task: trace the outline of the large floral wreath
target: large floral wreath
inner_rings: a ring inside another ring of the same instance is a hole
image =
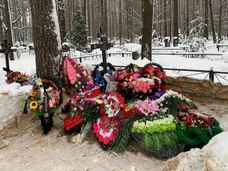
[[[91,84],[93,84],[93,80],[91,74],[87,68],[86,68],[80,63],[73,59],[69,57],[64,57],[63,60],[62,68],[63,84],[67,94],[74,94],[74,93],[83,91],[85,88]]]

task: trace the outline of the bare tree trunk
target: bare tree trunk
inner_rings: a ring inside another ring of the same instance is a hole
[[[90,9],[91,11],[90,7],[90,3],[91,2],[87,1],[87,13],[88,27],[88,36],[91,36],[91,22]]]
[[[169,21],[169,31],[170,41],[172,37],[172,23],[173,17],[172,13],[173,15],[172,11],[173,13],[172,6],[172,1],[169,1],[169,6],[170,4],[169,9],[169,15],[170,13],[169,18],[170,16]]]
[[[178,23],[179,25],[178,19],[179,21],[178,12],[178,0],[174,0],[173,9],[173,36],[178,38],[179,27]]]
[[[61,38],[61,42],[66,42],[66,35],[65,20],[65,14],[64,1],[62,0],[58,0],[58,16],[60,31]]]
[[[209,0],[209,7],[210,13],[211,25],[213,37],[213,43],[216,43],[216,37],[215,33],[214,20],[212,8],[212,0]]]
[[[113,34],[112,29],[113,31],[112,25],[113,21],[112,14],[111,1],[109,0],[108,7],[109,10],[108,15],[109,19],[108,26],[108,30],[109,36],[112,40],[113,37]]]
[[[34,46],[36,58],[36,73],[38,78],[45,78],[43,77],[51,78],[55,80],[60,83],[61,83],[61,42],[59,26],[57,18],[57,14],[55,0],[39,0],[33,1],[35,0],[30,0],[31,10],[32,14],[33,36]]]
[[[130,24],[130,34],[131,42],[133,42],[133,19],[134,11],[134,7],[135,6],[131,5],[131,11]]]
[[[221,37],[222,31],[222,23],[223,9],[223,0],[220,0],[219,9],[219,20],[218,35],[218,42],[220,43],[222,36]]]
[[[101,25],[104,30],[105,24],[103,23],[105,23],[104,19],[105,21],[104,16],[104,0],[101,0]]]
[[[4,0],[5,6],[6,23],[7,29],[6,33],[8,42],[11,43],[12,46],[14,44],[13,40],[13,36],[12,33],[13,35],[12,26],[10,12],[10,7],[8,1],[9,0]],[[14,55],[12,51],[9,55],[10,56],[10,60],[14,60]]]
[[[106,34],[108,35],[108,24],[107,11],[107,0],[104,0],[104,29]]]
[[[122,0],[119,0],[119,37],[120,47],[122,43]]]
[[[114,1],[114,9],[113,14],[114,13],[114,27],[115,25],[114,29],[115,27],[114,31],[114,35],[116,38],[117,34],[116,36],[118,23],[117,13],[115,13],[114,12],[115,11],[117,11],[117,8],[116,1]]]
[[[188,38],[190,30],[189,29],[190,24],[189,23],[189,8],[190,8],[189,4],[189,0],[185,0],[187,1],[187,8],[186,21],[186,27],[187,25],[186,30],[186,35]]]
[[[153,1],[145,0],[147,1],[142,0],[144,5],[143,6],[143,21],[142,38],[142,44],[141,57],[142,59],[146,58],[152,61],[152,42],[151,44],[152,38],[152,24],[153,6]]]
[[[96,35],[97,32],[95,30],[95,17],[94,12],[95,14],[95,8],[94,1],[90,1],[91,3],[91,8],[92,6],[91,13],[91,19],[92,23],[91,21],[92,27],[91,26],[92,30],[92,37],[96,39],[97,37],[97,33]]]
[[[163,10],[165,11],[163,11],[164,15],[163,13],[164,17],[163,19],[164,21],[164,37],[167,37],[168,36],[167,27],[167,2],[168,1],[164,0],[164,6]]]
[[[3,41],[4,37],[3,30],[3,26],[2,28],[3,24],[2,17],[2,13],[0,13],[0,42]]]
[[[88,0],[81,0],[82,10],[82,14],[86,21],[87,16],[86,16],[87,2],[86,1]]]
[[[209,7],[208,4],[208,0],[205,0],[205,14],[204,15],[205,19],[204,23],[205,21],[204,25],[205,23],[204,28],[204,36],[208,41],[209,35],[208,34],[209,30],[208,32],[209,28],[208,30],[209,26],[209,22],[208,7]]]

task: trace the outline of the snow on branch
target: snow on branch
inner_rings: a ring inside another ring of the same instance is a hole
[[[20,11],[20,15],[16,18],[17,19],[13,21],[12,24],[15,24],[22,16],[22,11]]]

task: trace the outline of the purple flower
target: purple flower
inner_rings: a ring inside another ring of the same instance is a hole
[[[154,94],[150,96],[150,99],[153,100],[159,99],[164,93],[165,95],[165,91],[163,90],[158,90],[157,92],[153,93]]]

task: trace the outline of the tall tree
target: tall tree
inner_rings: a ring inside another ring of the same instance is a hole
[[[64,0],[58,0],[58,14],[59,26],[60,30],[61,40],[62,44],[64,42],[66,42],[66,35],[65,20],[65,15],[64,4]]]
[[[152,61],[152,28],[152,24],[153,6],[153,0],[142,0],[143,7],[142,5],[143,13],[143,23],[142,36],[142,40],[141,57],[142,59],[146,58]]]
[[[36,60],[36,71],[37,77],[43,78],[46,77],[54,79],[61,84],[61,60],[62,62],[61,55],[61,42],[59,26],[56,7],[56,0],[30,0],[32,19],[33,38]]]
[[[163,11],[164,9],[163,13],[164,27],[164,37],[167,37],[168,36],[167,27],[167,2],[168,1],[164,0],[163,5],[164,6]]]
[[[122,0],[119,0],[119,36],[120,46],[122,43]]]
[[[10,13],[11,13],[10,10],[10,5],[8,0],[4,0],[5,6],[6,22],[6,26],[7,28],[6,33],[8,42],[11,43],[12,46],[14,44],[13,40],[13,36],[12,25]],[[14,56],[13,52],[10,52],[10,60],[14,60]]]
[[[222,37],[222,23],[223,9],[223,4],[224,6],[223,2],[224,4],[223,0],[220,0],[219,5],[219,19],[218,34],[218,42],[220,42]]]
[[[104,0],[101,0],[101,21],[102,27],[105,33],[107,30],[104,30],[105,25],[105,21],[103,20],[105,20],[104,13]]]
[[[89,1],[85,1],[87,2],[87,6],[88,10],[87,11],[87,15],[88,17],[87,16],[88,24],[88,36],[91,36],[91,22],[90,9],[90,2]]]
[[[178,36],[179,30],[178,32],[179,28],[179,26],[178,23],[179,25],[178,19],[179,21],[178,13],[178,9],[179,5],[178,4],[178,0],[174,0],[173,5],[173,36],[178,38]]]
[[[189,6],[190,8],[189,4],[189,0],[185,0],[187,1],[187,8],[186,6],[187,10],[186,14],[187,12],[186,17],[186,36],[188,37],[190,32],[189,25],[190,27],[189,20]]]
[[[81,0],[82,12],[83,15],[86,21],[87,16],[86,18],[86,16],[87,2],[87,0]]]
[[[75,14],[73,18],[73,24],[71,34],[71,42],[75,45],[78,50],[83,50],[84,46],[85,47],[87,43],[87,38],[86,23],[84,17],[82,15],[80,10],[78,9]]]
[[[208,40],[209,37],[208,32],[209,28],[208,30],[209,26],[208,28],[209,24],[209,20],[208,9],[208,0],[205,0],[205,4],[203,5],[205,5],[205,9],[204,16],[205,19],[204,24],[205,22],[204,29],[204,37]]]
[[[104,0],[104,30],[107,35],[108,33],[108,23],[107,10],[107,0]]]
[[[214,23],[214,18],[212,4],[212,0],[209,0],[209,8],[210,12],[211,26],[213,37],[213,43],[216,43],[216,37]]]
[[[0,14],[0,40],[1,42],[4,38],[3,29],[3,20],[2,11]],[[1,12],[1,8],[0,10]]]

